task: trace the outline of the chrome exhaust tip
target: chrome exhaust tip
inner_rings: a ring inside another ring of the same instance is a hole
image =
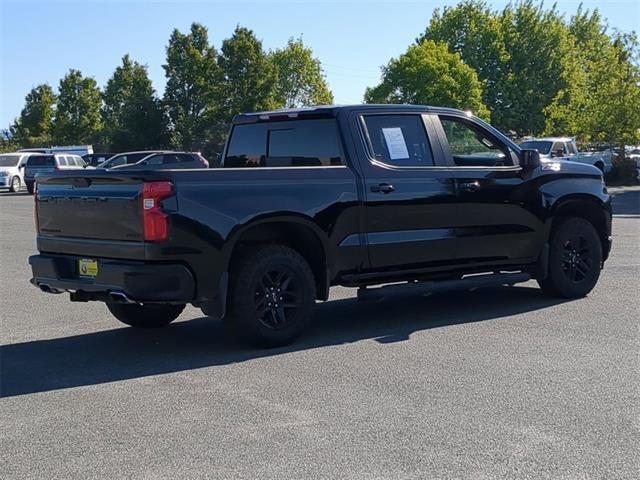
[[[39,283],[38,286],[42,292],[53,294],[60,294],[64,292],[60,290],[55,288],[54,288],[49,285],[44,283]]]
[[[128,297],[125,293],[118,291],[111,291],[113,292],[109,292],[109,298],[115,303],[125,303],[130,304],[137,303]]]

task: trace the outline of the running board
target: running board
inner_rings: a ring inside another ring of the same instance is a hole
[[[479,288],[502,286],[525,282],[531,279],[531,274],[523,272],[515,273],[497,273],[491,274],[475,275],[456,280],[432,281],[395,284],[375,288],[363,287],[358,288],[358,301],[373,300],[378,300],[388,296],[405,296],[426,295],[437,292],[460,290],[473,290]]]

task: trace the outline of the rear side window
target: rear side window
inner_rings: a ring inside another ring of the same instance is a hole
[[[55,166],[55,158],[51,155],[35,155],[28,158],[27,166]]]
[[[337,126],[335,119],[317,119],[266,123],[262,124],[238,125],[233,129],[227,153],[224,162],[224,167],[229,168],[260,167],[316,167],[342,165],[343,161],[338,138]]]
[[[434,162],[432,153],[421,116],[413,114],[405,115],[388,115],[367,115],[363,117],[366,130],[366,136],[368,141],[370,153],[375,160],[386,164],[401,167],[416,167],[433,166]]]
[[[58,158],[58,164],[61,166],[66,166],[68,165],[66,157],[61,156],[59,157]]]

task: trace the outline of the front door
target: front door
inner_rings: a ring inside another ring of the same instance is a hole
[[[377,272],[403,270],[421,270],[445,267],[456,259],[453,211],[456,207],[455,191],[453,181],[444,162],[442,151],[438,143],[429,141],[429,132],[433,132],[432,121],[430,116],[414,110],[406,113],[367,112],[352,118],[362,136],[363,153],[359,156],[364,179],[365,196],[366,234],[371,269]]]
[[[458,259],[463,265],[483,264],[511,264],[526,263],[536,258],[539,253],[543,225],[532,207],[535,201],[532,197],[535,186],[523,178],[517,155],[506,140],[471,118],[463,115],[447,114],[438,116],[435,122],[456,188],[457,208],[455,215]]]

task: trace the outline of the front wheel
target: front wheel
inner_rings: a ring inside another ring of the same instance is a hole
[[[537,281],[544,291],[555,296],[566,298],[578,298],[586,296],[595,286],[599,278],[602,262],[602,247],[599,235],[591,223],[581,218],[572,217],[556,220],[559,222],[552,232],[551,236],[548,269],[548,274],[546,278]]]
[[[10,191],[15,193],[20,191],[21,183],[19,176],[14,176],[11,181],[10,186]]]
[[[140,328],[156,328],[163,327],[169,324],[179,316],[185,308],[184,304],[180,305],[164,304],[134,304],[107,302],[106,304],[108,309],[113,316],[122,322],[133,327]]]
[[[34,194],[34,183],[26,183],[27,190],[29,194]]]
[[[230,315],[227,321],[230,328],[235,335],[250,344],[262,347],[272,347],[286,345],[295,339],[304,329],[310,321],[316,295],[314,276],[308,263],[299,253],[292,249],[281,245],[262,245],[243,256],[233,270],[234,274],[232,288],[230,295]]]

